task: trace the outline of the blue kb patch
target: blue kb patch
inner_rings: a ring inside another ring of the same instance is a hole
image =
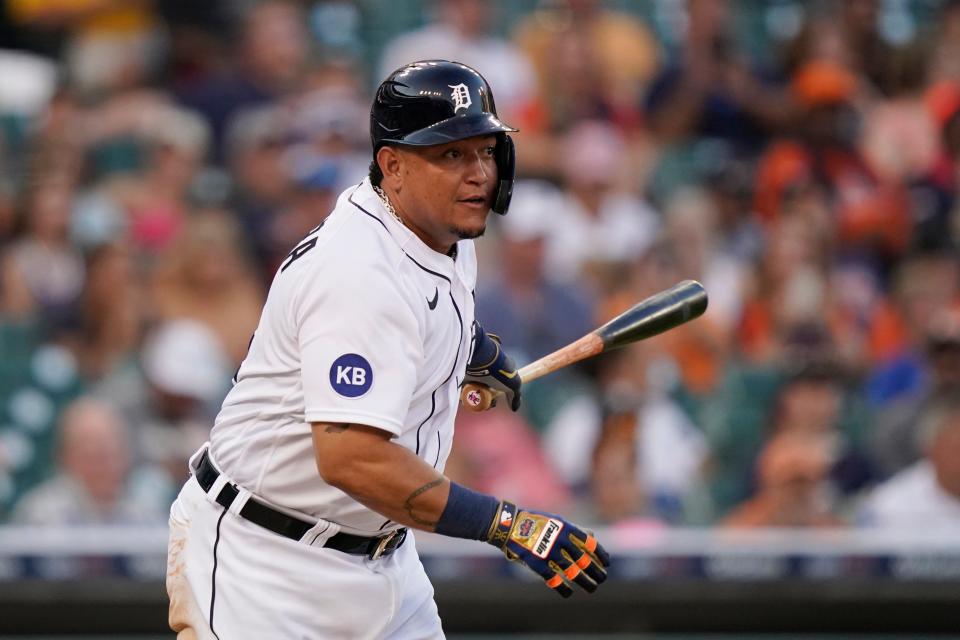
[[[329,374],[330,384],[337,393],[345,397],[354,398],[362,396],[371,388],[373,380],[372,368],[367,360],[358,354],[349,353],[340,356],[333,362]]]

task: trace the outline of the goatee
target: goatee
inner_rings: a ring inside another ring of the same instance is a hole
[[[478,238],[484,235],[486,229],[485,225],[478,230],[468,229],[457,227],[451,227],[451,232],[461,240]]]

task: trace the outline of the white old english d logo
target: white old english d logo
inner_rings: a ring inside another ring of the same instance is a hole
[[[454,102],[454,110],[455,114],[460,108],[468,108],[472,103],[468,87],[463,83],[455,85],[448,85],[452,90],[451,98]]]

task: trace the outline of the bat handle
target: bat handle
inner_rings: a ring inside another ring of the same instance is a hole
[[[502,393],[486,385],[479,383],[468,383],[463,385],[461,392],[461,402],[464,407],[473,412],[480,412],[485,411],[492,407],[495,400]]]

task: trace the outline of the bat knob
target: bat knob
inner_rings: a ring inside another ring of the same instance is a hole
[[[473,383],[467,383],[463,388],[461,394],[461,401],[468,410],[475,412],[480,412],[485,411],[490,408],[495,404],[495,392],[484,385]]]
[[[479,406],[483,400],[482,395],[478,390],[474,389],[467,392],[466,397],[467,403],[474,407]]]

